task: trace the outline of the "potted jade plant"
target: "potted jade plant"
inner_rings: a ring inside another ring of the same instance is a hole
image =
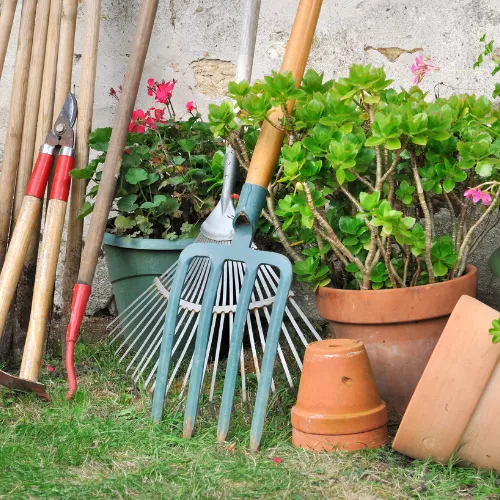
[[[470,255],[490,228],[497,222],[499,197],[500,125],[497,112],[488,98],[463,95],[432,99],[416,86],[408,90],[393,89],[382,68],[353,64],[347,78],[324,82],[323,75],[309,70],[298,89],[291,75],[274,73],[253,85],[230,83],[229,94],[236,102],[234,109],[227,103],[210,108],[209,118],[213,131],[231,140],[244,164],[251,154],[246,137],[253,135],[264,119],[283,131],[284,142],[276,174],[269,188],[266,217],[273,233],[293,261],[296,278],[310,284],[316,292],[318,311],[330,324],[330,333],[335,337],[361,339],[366,345],[382,397],[394,413],[404,411],[445,324],[460,296],[476,294],[476,268],[469,264]],[[429,61],[420,56],[415,63],[416,84],[431,66]],[[278,121],[269,112],[274,105],[282,110]],[[295,106],[290,113],[286,103],[295,99]]]
[[[133,113],[129,127],[129,133],[117,184],[115,200],[110,215],[104,240],[105,256],[118,310],[120,313],[151,284],[153,277],[163,274],[177,259],[181,251],[195,239],[200,225],[215,205],[215,197],[222,179],[223,153],[216,154],[224,145],[214,139],[208,124],[202,121],[201,116],[192,102],[186,103],[186,113],[177,119],[171,101],[175,82],[158,82],[148,79],[146,92],[156,100],[155,106],[147,110],[136,109]],[[73,177],[92,180],[80,218],[84,217],[92,211],[101,175],[99,164],[104,163],[112,128],[99,128],[90,133],[89,144],[92,149],[100,153],[85,169],[72,172]],[[119,100],[117,92],[111,88],[110,95]]]

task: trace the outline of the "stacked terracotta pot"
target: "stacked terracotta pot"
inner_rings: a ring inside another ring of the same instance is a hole
[[[381,401],[365,348],[361,341],[349,339],[330,339],[309,344],[306,350],[296,406],[292,410],[292,440],[294,445],[315,451],[352,451],[365,448],[375,448],[387,443],[387,411],[385,403]]]

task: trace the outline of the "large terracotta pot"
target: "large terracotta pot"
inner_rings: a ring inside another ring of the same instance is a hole
[[[473,298],[464,296],[458,302],[430,359],[404,416],[393,444],[394,449],[419,460],[433,459],[446,464],[453,457],[478,467],[493,468],[500,471],[500,344],[493,344],[488,331],[500,313]]]
[[[331,339],[310,343],[306,349],[296,405],[292,409],[291,415],[292,425],[292,441],[295,447],[301,447],[314,451],[350,451],[381,446],[387,442],[387,411],[385,403],[380,399],[368,357],[362,342],[350,339]]]
[[[330,321],[329,332],[333,338],[342,338],[359,339],[365,344],[381,396],[388,406],[389,413],[404,413],[407,406],[438,340],[454,307],[463,294],[475,297],[477,285],[477,269],[470,264],[462,277],[450,281],[429,285],[396,289],[363,291],[320,288],[316,295],[318,311],[323,318]]]

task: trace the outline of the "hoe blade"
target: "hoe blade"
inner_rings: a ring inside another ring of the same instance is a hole
[[[46,391],[46,386],[40,383],[27,380],[11,375],[4,371],[0,370],[0,385],[16,391],[27,392],[35,392],[37,396],[48,401],[51,399]]]

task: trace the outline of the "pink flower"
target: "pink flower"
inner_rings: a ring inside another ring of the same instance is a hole
[[[492,198],[489,193],[483,192],[478,188],[474,189],[469,187],[464,193],[464,197],[468,198],[472,198],[473,204],[477,204],[480,200],[482,204],[487,206],[491,204]]]
[[[131,121],[128,128],[128,131],[138,133],[140,134],[144,132],[146,128],[145,123],[146,116],[143,110],[138,109],[133,111]]]
[[[147,81],[147,92],[149,96],[153,96],[153,94],[155,86],[155,82],[154,78],[149,78]]]
[[[155,100],[163,104],[166,104],[168,100],[172,97],[172,93],[176,82],[174,80],[171,82],[164,82],[156,84],[155,96]]]
[[[46,365],[46,368],[48,372],[54,372],[55,370],[55,368],[54,367],[50,365]]]
[[[236,200],[240,199],[239,198],[239,195],[235,193],[234,193],[230,195],[230,198]]]
[[[186,108],[189,113],[192,113],[193,110],[196,109],[196,106],[195,106],[193,101],[190,101],[186,103]]]
[[[281,458],[276,456],[276,457],[273,458],[273,462],[277,464],[281,464],[282,463],[282,459]]]
[[[431,64],[432,60],[428,57],[424,57],[423,53],[416,56],[414,64],[412,64],[410,68],[414,76],[414,84],[417,85],[421,82],[424,77],[428,72],[437,70],[441,69],[437,66]]]

